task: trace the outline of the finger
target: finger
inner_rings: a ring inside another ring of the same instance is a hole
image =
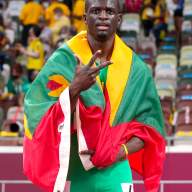
[[[85,151],[81,151],[80,154],[85,155],[93,155],[94,153],[94,151],[92,150],[83,150]]]
[[[81,61],[79,57],[76,55],[74,55],[75,58],[77,62],[77,65],[81,65]]]
[[[100,70],[114,63],[110,61],[108,61],[103,63],[99,66],[99,68]]]
[[[93,155],[95,152],[92,150],[86,150],[79,152],[81,155]]]
[[[92,57],[87,66],[90,67],[94,64],[96,60],[101,54],[101,50],[97,50],[99,51],[96,51],[94,55]]]
[[[96,77],[92,78],[92,80],[90,82],[90,86],[94,85],[96,82]]]
[[[91,69],[89,73],[89,75],[90,75],[95,78],[99,73],[98,67],[95,67]]]
[[[111,61],[107,61],[105,62],[104,62],[96,68],[100,69],[98,70],[100,70],[114,63]]]
[[[82,151],[81,150],[80,155],[91,155],[91,153],[87,151]]]

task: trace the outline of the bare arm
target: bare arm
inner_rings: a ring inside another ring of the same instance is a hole
[[[126,145],[128,149],[129,153],[130,154],[134,153],[140,150],[144,147],[144,143],[143,140],[140,139],[140,138],[133,136],[135,137],[133,137],[128,141]]]
[[[20,48],[20,52],[26,55],[27,56],[35,58],[39,58],[40,56],[39,52],[36,52],[30,51],[22,47]]]
[[[144,142],[139,138],[134,136],[125,144],[128,150],[128,153],[129,155],[136,152],[140,150],[144,147]],[[124,159],[125,159],[126,155],[125,151],[123,146],[122,145],[117,155],[116,161],[120,161]],[[85,155],[89,155],[93,156],[95,152],[96,151],[90,150],[83,150],[85,151],[81,151],[80,154]]]
[[[144,142],[139,138],[135,136],[134,136],[125,144],[128,150],[128,153],[129,155],[138,151],[142,149],[143,147],[144,149]],[[125,158],[126,156],[126,155],[125,151],[123,147],[121,147],[119,152],[117,156],[117,161],[119,161]]]

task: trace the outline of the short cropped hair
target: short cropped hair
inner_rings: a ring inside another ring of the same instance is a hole
[[[85,12],[89,11],[88,10],[88,6],[89,8],[90,1],[94,1],[92,0],[85,0]],[[118,10],[119,12],[120,8],[120,5],[119,0],[113,0],[117,2]]]

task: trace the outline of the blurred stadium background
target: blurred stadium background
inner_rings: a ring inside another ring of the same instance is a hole
[[[167,134],[167,156],[160,188],[160,192],[192,192],[192,168],[191,164],[192,160],[192,0],[119,0],[121,5],[121,11],[123,14],[123,20],[118,31],[119,36],[147,63],[152,70],[161,102],[165,120],[165,130]],[[22,172],[22,138],[24,134],[23,123],[23,98],[31,83],[41,69],[46,60],[54,50],[77,33],[85,28],[82,17],[84,10],[84,0],[31,0],[0,0],[0,192],[36,192],[40,191],[28,181]],[[140,192],[144,191],[141,178],[134,173],[135,192]]]

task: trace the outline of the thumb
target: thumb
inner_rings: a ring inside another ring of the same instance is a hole
[[[79,57],[75,54],[74,56],[77,62],[77,66],[81,65],[81,61]]]

